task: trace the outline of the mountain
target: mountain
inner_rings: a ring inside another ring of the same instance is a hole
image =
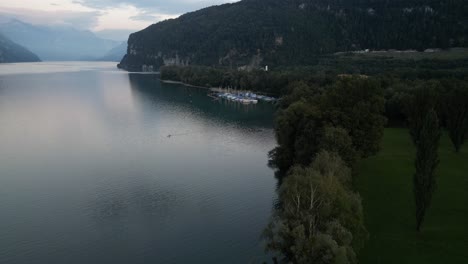
[[[177,19],[167,20],[153,25],[129,36],[127,53],[119,65],[122,69],[141,70],[144,66],[179,65],[194,64],[212,66],[225,66],[239,68],[253,68],[263,65],[276,66],[309,64],[319,55],[343,51],[393,49],[403,50],[408,49],[445,48],[457,46],[468,46],[468,1],[464,0],[265,0],[244,0],[239,2],[211,7],[183,15]]]
[[[103,39],[97,37],[91,32],[78,30],[70,27],[60,26],[41,26],[33,25],[14,19],[6,23],[0,24],[0,32],[15,42],[27,48],[38,55],[42,60],[49,61],[80,60],[91,60],[101,57],[121,42]]]
[[[40,61],[39,57],[31,52],[25,48],[13,42],[1,34],[0,35],[0,63],[21,62],[38,62]]]
[[[106,54],[102,57],[97,60],[101,61],[110,61],[119,62],[123,58],[127,51],[127,44],[126,42],[122,42],[121,44],[117,46],[112,49]]]

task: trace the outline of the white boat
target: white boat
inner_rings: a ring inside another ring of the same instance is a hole
[[[258,102],[258,100],[245,98],[242,98],[240,102],[247,104],[257,104]]]

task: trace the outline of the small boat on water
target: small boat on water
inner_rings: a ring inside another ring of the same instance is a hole
[[[258,100],[246,98],[242,98],[241,100],[240,98],[240,102],[246,104],[257,104],[258,102]]]
[[[272,102],[277,100],[276,98],[267,96],[259,95],[261,96],[257,96],[257,99],[267,102]]]

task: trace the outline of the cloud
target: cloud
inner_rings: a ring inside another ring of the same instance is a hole
[[[172,0],[170,1],[164,0],[106,0],[76,0],[72,2],[86,7],[103,9],[110,8],[117,8],[123,5],[130,5],[148,12],[161,13],[169,15],[172,14],[179,14],[187,12],[192,11],[214,5],[217,5],[225,3],[235,2],[235,0]]]
[[[184,13],[193,11],[210,6],[219,4],[236,2],[236,0],[39,0],[18,0],[14,1],[3,1],[0,5],[0,22],[14,18],[36,25],[65,25],[74,27],[80,29],[87,29],[95,32],[106,30],[113,30],[112,34],[112,38],[122,39],[126,37],[128,31],[138,31],[143,29],[150,25],[166,19],[174,18]]]
[[[56,11],[44,11],[35,9],[19,8],[2,8],[0,12],[0,21],[4,21],[12,19],[16,19],[33,24],[42,25],[54,25],[71,26],[78,29],[87,29],[92,28],[96,26],[98,22],[98,18],[102,13],[98,11],[72,11],[68,10]]]
[[[106,30],[102,30],[94,32],[97,36],[105,39],[109,39],[119,41],[127,41],[128,37],[131,33],[135,32],[135,30],[119,29],[104,29]]]
[[[133,16],[129,17],[131,20],[138,21],[151,21],[152,23],[168,19],[177,17],[181,14],[170,14],[156,13],[149,11],[142,11],[140,10],[138,14]]]
[[[109,8],[103,9],[101,16],[98,17],[98,26],[93,28],[94,31],[98,31],[106,29],[136,29],[133,31],[137,31],[143,29],[152,24],[166,19],[174,17],[174,15],[170,15],[162,13],[152,12],[148,11],[135,7],[131,5],[123,5],[113,8]]]
[[[159,16],[151,14],[147,13],[141,13],[141,14],[133,16],[130,17],[130,19],[138,21],[157,21]]]

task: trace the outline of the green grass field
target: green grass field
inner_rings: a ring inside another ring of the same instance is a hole
[[[412,190],[412,179],[414,171],[414,148],[406,129],[386,128],[382,144],[382,148],[379,154],[361,162],[358,167],[359,173],[357,181],[357,186],[362,196],[366,223],[370,236],[365,248],[360,252],[360,263],[376,264],[381,263],[409,263],[413,264],[446,263],[468,263],[468,142],[460,153],[456,154],[447,135],[442,136],[439,152],[441,161],[437,173],[437,189],[431,207],[427,213],[421,233],[415,232],[414,200]]]
[[[454,48],[449,50],[442,50],[435,52],[412,52],[390,51],[386,51],[363,53],[358,53],[350,55],[348,53],[340,56],[346,56],[350,58],[358,60],[367,59],[388,58],[400,60],[422,60],[426,59],[433,60],[431,59],[440,60],[447,60],[468,59],[468,48]]]

